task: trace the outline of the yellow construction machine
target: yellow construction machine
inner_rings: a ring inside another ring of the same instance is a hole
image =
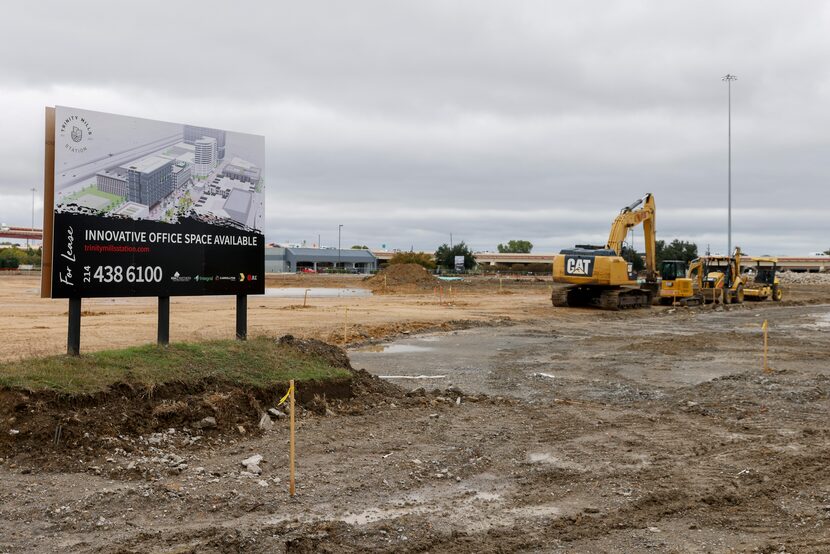
[[[591,306],[613,310],[624,308],[637,308],[650,306],[657,290],[655,230],[655,206],[653,194],[647,195],[621,210],[612,225],[606,245],[602,247],[579,245],[572,249],[564,249],[553,260],[553,286],[551,298],[552,304],[557,307],[578,306]],[[623,243],[629,230],[640,224],[644,226],[646,262],[646,277],[642,283],[630,272],[629,264],[621,255]]]
[[[691,261],[687,268],[684,262],[675,260],[665,261],[661,263],[661,273],[660,302],[664,304],[677,304],[685,306],[699,305],[705,303],[719,302],[728,304],[735,303],[743,303],[745,297],[747,277],[741,274],[742,254],[740,248],[736,248],[732,256],[704,256]]]
[[[663,260],[660,266],[660,274],[661,280],[659,298],[661,304],[675,304],[683,306],[701,305],[705,300],[701,291],[701,268],[698,260],[692,263],[692,272],[686,262],[679,260]]]
[[[781,301],[783,297],[783,292],[777,274],[777,258],[771,257],[752,257],[743,267],[743,274],[746,278],[744,291],[744,295],[747,300],[762,300],[771,299],[774,301]]]
[[[743,303],[746,278],[741,272],[742,252],[737,246],[732,256],[705,256],[693,261],[690,265],[690,275],[696,268],[700,277],[701,289],[705,302],[722,302],[727,304],[736,303]]]

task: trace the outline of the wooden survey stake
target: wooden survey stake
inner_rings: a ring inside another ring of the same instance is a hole
[[[345,307],[344,320],[343,344],[345,348],[348,341],[348,306],[346,309]]]
[[[289,479],[289,493],[292,498],[295,494],[295,389],[294,380],[290,380],[289,399],[290,440],[289,443],[289,470],[290,474]]]

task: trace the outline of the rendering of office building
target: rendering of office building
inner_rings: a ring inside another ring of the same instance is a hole
[[[217,149],[217,160],[223,160],[225,155],[226,132],[222,130],[195,126],[185,125],[183,131],[185,143],[195,145],[197,141],[205,137],[216,139]]]
[[[116,167],[96,173],[96,186],[98,190],[126,198],[128,193],[127,174],[127,170],[122,167]]]
[[[225,202],[223,208],[230,218],[243,224],[247,222],[252,201],[252,197],[251,193],[238,189],[233,189]]]
[[[218,161],[218,148],[216,139],[212,137],[202,137],[194,142],[195,149],[194,162],[195,169],[194,173],[196,177],[207,177],[216,166]]]
[[[113,214],[134,219],[147,219],[149,216],[149,210],[147,206],[131,202],[125,202],[112,212]]]
[[[177,189],[187,184],[191,180],[192,174],[192,165],[183,161],[173,162],[172,173],[173,189]]]
[[[173,180],[172,175],[173,161],[168,159],[155,156],[150,156],[137,160],[126,166],[128,179],[127,200],[136,203],[148,206],[153,206],[161,199],[171,193],[173,189]]]
[[[249,162],[235,156],[223,169],[222,174],[230,179],[234,179],[239,181],[257,184],[260,180],[261,176],[261,169]]]

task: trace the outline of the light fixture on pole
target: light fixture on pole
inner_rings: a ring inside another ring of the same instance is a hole
[[[341,263],[341,232],[343,225],[344,224],[339,224],[338,229],[338,260],[337,264],[339,269],[339,267]]]
[[[732,250],[731,226],[732,224],[731,210],[732,204],[731,179],[731,82],[738,79],[735,75],[727,74],[722,79],[722,81],[726,81],[728,85],[728,240],[727,255],[732,255]]]

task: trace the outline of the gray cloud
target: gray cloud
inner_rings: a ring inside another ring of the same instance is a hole
[[[0,221],[28,225],[31,187],[42,182],[43,105],[59,104],[232,129],[266,135],[268,192],[266,231],[269,241],[316,242],[317,233],[336,237],[337,223],[345,223],[346,242],[432,250],[452,234],[482,250],[512,238],[527,238],[547,252],[579,242],[602,242],[616,210],[648,191],[657,197],[660,236],[690,238],[719,250],[725,249],[726,157],[726,88],[719,76],[730,71],[740,76],[733,88],[733,165],[735,242],[754,252],[796,254],[829,247],[827,170],[830,70],[824,59],[829,48],[830,8],[819,3],[728,2],[328,2],[236,4],[201,2],[143,2],[139,10],[107,2],[44,2],[6,7],[0,27],[0,145]]]

